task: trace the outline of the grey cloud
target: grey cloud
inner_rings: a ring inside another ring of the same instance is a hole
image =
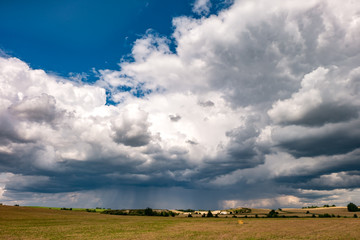
[[[112,125],[113,135],[113,139],[116,143],[123,144],[127,146],[135,147],[139,147],[147,145],[151,140],[151,135],[148,130],[149,124],[147,121],[147,113],[140,111],[138,113],[138,118],[131,118],[129,113],[125,113],[123,117],[113,121]]]
[[[292,126],[273,129],[272,137],[279,147],[284,149],[296,157],[313,156],[327,155],[327,156],[347,153],[360,147],[360,141],[359,120],[358,120],[342,124],[326,125],[321,128],[308,128]]]
[[[236,161],[249,161],[249,164],[253,167],[263,163],[265,158],[264,157],[268,152],[268,146],[263,145],[257,141],[260,133],[260,129],[256,126],[260,120],[259,116],[248,116],[244,126],[238,128],[226,133],[226,134],[231,140],[227,147],[227,151],[230,156]]]
[[[181,118],[181,116],[179,115],[169,115],[169,117],[171,121],[176,122],[180,120]]]
[[[16,119],[12,118],[7,112],[2,112],[0,115],[0,144],[2,145],[6,145],[12,142],[22,143],[29,142],[30,142],[30,140],[25,138],[17,131],[15,121],[16,123]]]
[[[192,145],[197,145],[198,143],[196,141],[188,140],[185,142],[188,143]]]
[[[290,188],[298,189],[319,190],[349,189],[357,188],[356,184],[359,178],[360,164],[358,160],[360,151],[359,149],[344,155],[325,156],[314,158],[302,158],[294,160],[298,163],[289,166],[285,171],[279,171],[277,175],[273,179],[276,183],[287,186]]]
[[[343,105],[336,103],[325,103],[321,105],[316,108],[312,109],[305,113],[303,117],[300,119],[292,121],[287,121],[281,122],[284,124],[294,125],[315,126],[320,126],[328,123],[332,123],[345,122],[357,118],[359,114],[358,111],[358,107],[350,105]]]
[[[40,193],[45,193],[68,192],[101,188],[109,186],[115,186],[121,184],[125,185],[130,184],[140,184],[144,181],[134,181],[134,178],[127,178],[125,174],[136,174],[142,171],[136,169],[144,162],[142,159],[130,158],[124,155],[111,158],[106,158],[89,161],[65,160],[55,163],[53,168],[47,169],[42,166],[36,166],[37,156],[36,149],[32,149],[31,153],[27,150],[19,151],[14,154],[0,154],[0,172],[11,172],[17,175],[9,180],[5,189],[11,191],[18,191]],[[125,176],[122,178],[113,178],[111,174],[118,173]],[[50,162],[55,159],[49,159]],[[150,173],[145,173],[150,175]]]
[[[329,191],[337,189],[348,189],[350,190],[358,188],[360,181],[360,175],[358,171],[352,171],[348,172],[333,172],[329,174],[324,175],[304,176],[282,178],[276,179],[277,183],[286,185],[291,188],[295,189],[312,190],[320,191],[325,190]]]
[[[14,104],[9,107],[9,111],[15,116],[20,119],[38,122],[51,122],[61,113],[56,110],[56,101],[54,97],[44,93],[40,96],[36,97],[26,97],[19,102]]]
[[[269,43],[277,43],[290,41],[291,36],[281,36],[286,34],[285,32],[279,33],[278,27],[270,26],[264,22],[262,25],[250,26],[240,35],[236,46],[229,46],[226,51],[221,45],[216,46],[220,49],[214,49],[217,56],[216,63],[209,60],[214,67],[215,72],[211,73],[212,77],[210,79],[212,86],[227,92],[226,99],[236,106],[245,106],[253,104],[257,104],[278,99],[282,99],[290,95],[299,85],[293,78],[282,74],[284,70],[277,64],[282,61],[282,56],[277,54],[276,49],[271,49]],[[284,27],[284,19],[274,20],[272,18],[271,23],[277,22],[280,26]],[[273,31],[277,31],[279,35],[273,35]],[[269,48],[259,47],[262,46],[269,46]],[[297,44],[292,41],[290,45]]]
[[[205,161],[206,165],[200,169],[200,174],[207,178],[211,179],[220,175],[228,174],[237,170],[242,169],[254,168],[264,163],[265,159],[265,155],[268,151],[267,147],[260,145],[257,141],[260,131],[256,128],[256,123],[260,120],[255,117],[251,116],[245,122],[244,126],[239,127],[230,131],[225,134],[230,140],[228,144],[224,148],[223,154],[219,153],[217,157],[208,159]]]
[[[116,129],[115,132],[114,140],[115,142],[123,144],[127,146],[136,147],[144,146],[148,144],[151,139],[151,137],[145,132],[144,134],[130,135],[127,130],[121,129]]]
[[[200,106],[205,107],[213,107],[215,105],[214,102],[213,102],[209,100],[204,102],[200,101],[199,104]]]
[[[322,175],[316,178],[314,178],[306,182],[297,185],[303,189],[315,189],[322,190],[345,189],[353,189],[358,187],[360,183],[360,172],[358,171],[352,171],[348,172],[344,172],[334,173],[326,175]]]

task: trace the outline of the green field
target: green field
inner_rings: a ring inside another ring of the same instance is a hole
[[[118,216],[78,211],[64,211],[46,208],[40,208],[5,206],[0,206],[0,239],[124,239],[246,239],[360,239],[360,218],[278,218],[274,219],[268,218],[208,218],[166,217],[126,216]],[[242,220],[244,225],[237,222]]]

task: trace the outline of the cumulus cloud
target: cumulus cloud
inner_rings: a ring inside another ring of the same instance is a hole
[[[9,108],[10,113],[16,116],[17,118],[31,121],[40,122],[50,122],[57,118],[56,105],[56,101],[54,97],[50,96],[43,92],[40,96],[30,98],[26,97],[17,103],[13,104]]]
[[[351,94],[352,90],[350,89],[353,84],[353,72],[357,72],[357,68],[349,72],[341,73],[342,69],[335,67],[331,70],[320,67],[319,68],[310,73],[305,75],[301,82],[301,88],[288,99],[277,101],[269,112],[269,116],[277,123],[287,124],[312,126],[317,125],[323,125],[327,123],[345,122],[358,117],[359,103],[356,94]]]
[[[207,208],[243,206],[260,206],[264,207],[297,206],[326,201],[342,204],[358,196],[360,136],[359,128],[360,94],[360,26],[359,5],[351,1],[346,2],[314,0],[300,3],[296,1],[236,1],[228,8],[215,15],[198,19],[183,16],[173,19],[174,33],[166,38],[148,30],[142,38],[135,41],[130,60],[119,63],[120,69],[98,69],[99,79],[92,85],[59,77],[31,67],[19,59],[6,56],[0,56],[0,197],[10,202],[17,197],[23,202],[45,202],[49,193],[59,196],[60,202],[70,196],[74,205],[90,196],[103,196],[95,200],[110,207],[145,207],[155,201],[170,207],[186,207],[203,208],[205,200]],[[195,1],[194,12],[207,16],[211,1]],[[175,44],[175,50],[171,51],[170,44]],[[55,199],[49,198],[48,203],[54,203]],[[138,198],[140,192],[146,197]]]
[[[136,106],[128,106],[128,109],[123,113],[121,118],[113,120],[112,126],[114,133],[113,138],[115,142],[123,144],[127,146],[136,147],[147,145],[151,139],[150,133],[148,131],[148,127],[149,123],[147,121],[147,116],[146,112],[136,109]]]

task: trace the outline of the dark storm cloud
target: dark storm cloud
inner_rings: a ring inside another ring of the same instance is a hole
[[[231,140],[227,147],[227,151],[229,158],[227,164],[235,168],[247,168],[254,167],[260,164],[264,163],[265,158],[264,157],[265,151],[256,142],[257,138],[259,134],[259,130],[254,127],[250,121],[243,127],[238,128],[226,133],[226,134]]]
[[[293,167],[275,177],[274,176],[274,181],[279,184],[286,185],[292,188],[297,189],[320,190],[349,189],[357,188],[360,170],[360,151],[359,149],[344,155],[324,156],[312,159],[313,158],[300,158],[298,161],[299,163]]]
[[[284,122],[284,124],[293,125],[316,126],[320,126],[329,123],[345,122],[354,119],[358,118],[359,113],[357,112],[359,111],[358,107],[349,105],[341,105],[335,102],[331,103],[326,103],[319,106],[306,112],[302,118],[297,120]]]
[[[151,138],[148,134],[141,134],[130,136],[127,132],[123,130],[116,130],[115,133],[114,140],[115,142],[123,144],[127,146],[136,147],[144,146],[148,144]]]
[[[303,156],[311,157],[323,155],[327,156],[347,153],[360,147],[360,124],[359,120],[354,121],[337,125],[328,125],[321,128],[308,128],[292,126],[275,129],[272,134],[273,138],[278,144],[278,146],[284,149],[296,157],[305,157]]]

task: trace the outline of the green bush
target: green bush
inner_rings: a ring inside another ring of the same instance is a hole
[[[128,215],[128,212],[125,210],[106,210],[102,212],[103,214],[118,215]]]
[[[278,212],[274,211],[276,210],[271,210],[267,215],[268,218],[271,218],[278,217]]]
[[[191,209],[177,209],[178,211],[187,212],[195,212],[195,210]]]
[[[302,207],[302,209],[311,208],[320,208],[317,206],[313,206],[315,205],[312,206]]]
[[[357,212],[359,210],[357,206],[353,203],[352,202],[348,204],[347,207],[348,211],[351,212]]]
[[[64,208],[66,207],[59,209],[61,210],[70,210],[71,212],[72,208]]]
[[[234,210],[234,213],[237,214],[247,213],[251,213],[251,209],[247,208],[240,208],[242,209],[238,209]],[[232,214],[231,211],[230,214]]]
[[[148,207],[148,208],[145,209],[144,214],[147,216],[153,216],[154,214],[153,210],[152,209]]]

